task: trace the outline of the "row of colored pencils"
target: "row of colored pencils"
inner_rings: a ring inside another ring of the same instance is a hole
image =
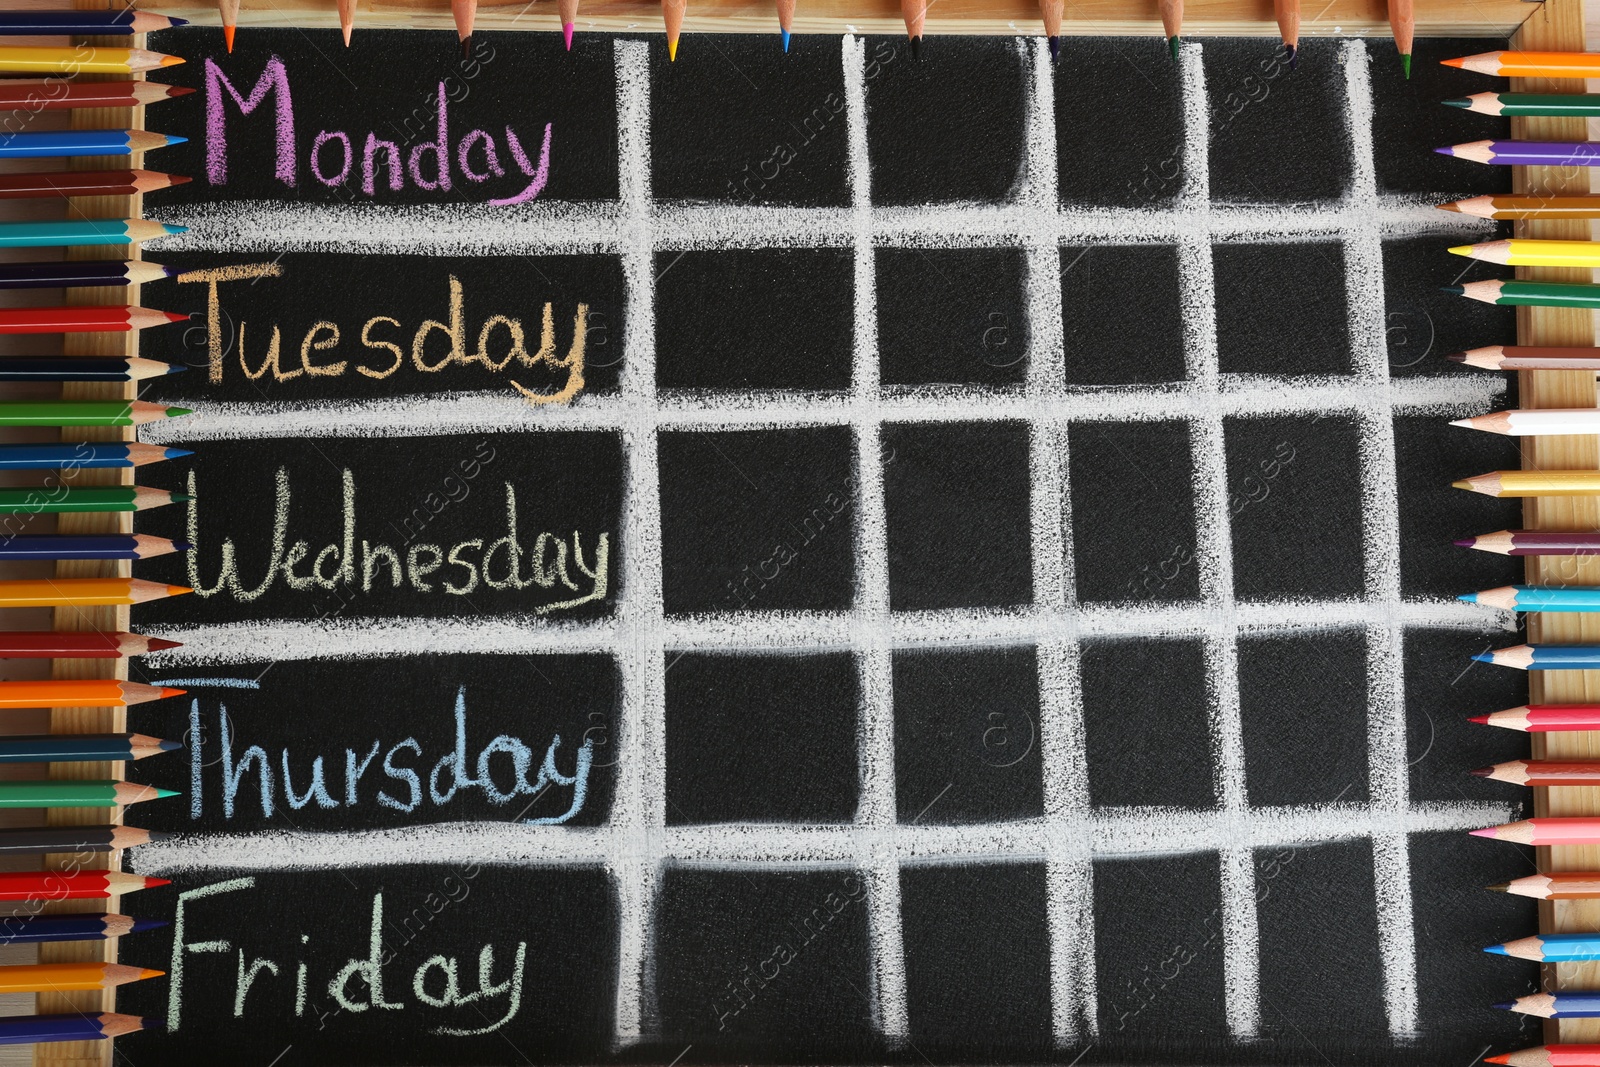
[[[1449,252],[1482,262],[1523,267],[1600,267],[1600,243],[1513,238],[1451,248]],[[1453,483],[1458,487],[1490,495],[1534,497],[1600,494],[1600,470],[1526,470],[1492,472]],[[1437,149],[1445,155],[1500,165],[1600,165],[1600,144],[1487,140]],[[1445,205],[1445,209],[1489,219],[1515,220],[1600,218],[1600,196],[1482,196]],[[1600,411],[1592,408],[1509,410],[1458,420],[1453,425],[1518,437],[1600,433]],[[1502,371],[1600,369],[1600,347],[1486,346],[1447,357],[1464,365]],[[1575,78],[1600,76],[1600,54],[1493,52],[1446,62],[1464,69],[1506,77]],[[1490,303],[1509,305],[1600,307],[1600,286],[1523,279],[1464,283],[1449,291]],[[1458,546],[1517,557],[1600,555],[1600,531],[1505,530],[1457,540]],[[1579,586],[1515,585],[1464,595],[1465,601],[1511,612],[1586,612],[1600,610],[1600,588]],[[1600,704],[1532,704],[1472,717],[1472,722],[1533,734],[1600,730]],[[1506,761],[1471,772],[1480,777],[1525,787],[1546,788],[1600,785],[1600,761],[1543,758]],[[1572,94],[1481,93],[1447,104],[1489,115],[1585,117],[1600,115],[1600,97]],[[1531,818],[1471,832],[1477,836],[1535,846],[1600,845],[1600,815]],[[1534,642],[1477,653],[1476,661],[1527,671],[1600,670],[1600,645]],[[1486,952],[1549,964],[1600,961],[1600,932],[1542,933],[1487,947]],[[1542,900],[1600,899],[1600,871],[1561,871],[1518,878],[1489,888]],[[1600,1017],[1600,993],[1561,991],[1517,997],[1494,1007],[1548,1019]],[[1553,1044],[1487,1057],[1485,1062],[1523,1067],[1600,1067],[1600,1045]]]

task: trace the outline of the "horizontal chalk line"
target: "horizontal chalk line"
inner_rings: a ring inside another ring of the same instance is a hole
[[[1363,629],[1397,623],[1405,627],[1489,633],[1513,629],[1512,617],[1453,600],[1372,601],[1351,599],[1240,601],[1230,612],[1199,602],[1153,602],[1145,604],[1078,604],[1066,609],[1018,608],[891,613],[887,640],[891,648],[1025,645],[1064,640],[1221,636],[1269,636]],[[613,621],[570,622],[532,615],[498,619],[350,618],[319,620],[257,620],[205,626],[144,627],[152,634],[182,641],[184,647],[150,654],[143,659],[151,670],[187,665],[326,659],[355,659],[428,653],[529,654],[615,653],[620,639]],[[716,615],[670,616],[664,622],[664,644],[668,650],[783,651],[834,650],[858,647],[860,619],[852,612],[739,612]]]
[[[1070,817],[963,826],[826,824],[721,824],[667,827],[659,831],[660,861],[735,869],[783,864],[798,867],[864,866],[871,863],[1016,862],[1082,855],[1081,840],[1088,839],[1090,857],[1104,859],[1316,844],[1388,834],[1461,831],[1510,819],[1516,810],[1509,802],[1415,803],[1395,813],[1349,803],[1220,810],[1108,806]],[[617,841],[610,827],[578,828],[495,821],[442,823],[399,829],[331,832],[274,831],[208,834],[149,844],[131,853],[133,870],[157,876],[236,868],[264,871],[390,866],[400,864],[477,864],[519,866],[603,865],[647,860],[638,854],[612,855]]]
[[[1351,414],[1385,410],[1398,414],[1462,416],[1486,412],[1507,389],[1503,376],[1454,375],[1412,378],[1376,385],[1357,377],[1269,377],[1222,375],[1215,394],[1182,382],[1169,386],[1071,390],[1052,395],[970,388],[940,388],[904,393],[887,391],[874,403],[840,393],[748,392],[732,393],[664,392],[650,411],[660,429],[703,430],[853,425],[868,420],[945,423],[1032,421],[1038,423],[1193,420],[1197,418]],[[437,396],[346,401],[227,403],[178,399],[171,403],[196,406],[196,414],[142,426],[140,439],[156,444],[289,437],[364,437],[423,436],[492,431],[618,431],[638,425],[638,404],[616,394],[585,397],[570,405],[529,406],[508,390],[502,393],[456,393]]]

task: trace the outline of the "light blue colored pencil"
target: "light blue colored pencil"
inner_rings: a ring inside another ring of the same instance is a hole
[[[164,236],[186,233],[186,227],[139,219],[113,219],[85,220],[79,219],[38,222],[20,222],[0,223],[0,248],[126,245]]]
[[[1518,939],[1501,944],[1485,947],[1485,952],[1541,962],[1575,962],[1600,960],[1600,933],[1548,933]]]
[[[69,131],[24,132],[0,134],[0,158],[86,157],[95,156],[121,156],[186,142],[187,138],[138,130],[67,130]]]
[[[1543,587],[1518,585],[1501,587],[1477,593],[1463,595],[1458,599],[1504,610],[1526,612],[1600,612],[1600,587]]]

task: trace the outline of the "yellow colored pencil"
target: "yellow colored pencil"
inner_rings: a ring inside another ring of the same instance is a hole
[[[1600,494],[1600,470],[1503,470],[1452,482],[1453,487],[1497,497],[1525,497]]]
[[[142,603],[159,598],[192,592],[191,588],[131,578],[50,578],[0,581],[0,607],[37,607],[123,605]]]
[[[1513,239],[1505,239],[1470,245],[1455,246],[1448,249],[1452,253],[1480,261],[1513,266],[1546,266],[1584,268],[1600,267],[1600,243],[1584,241]]]
[[[0,47],[0,72],[38,74],[128,74],[181,64],[182,58],[141,49],[77,46],[60,47],[28,46]]]

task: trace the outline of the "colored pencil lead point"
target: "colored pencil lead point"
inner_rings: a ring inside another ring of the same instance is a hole
[[[1464,602],[1472,603],[1476,603],[1478,599],[1478,594],[1475,593],[1459,594],[1458,599]],[[1453,483],[1453,485],[1460,485],[1463,483]]]
[[[920,60],[921,54],[922,40],[920,36],[910,37],[910,47],[913,59]]]
[[[169,751],[175,751],[185,747],[184,743],[180,741],[168,739],[162,739],[158,745],[159,750],[164,752]]]
[[[1472,483],[1467,480],[1459,480],[1451,482],[1452,488],[1464,489],[1469,490],[1473,489]]]
[[[1470,835],[1493,839],[1495,836],[1495,828],[1488,828],[1476,829],[1468,831]]]
[[[163,135],[165,138],[165,145],[170,146],[188,142],[186,137],[170,135]]]
[[[141,932],[165,927],[169,925],[169,921],[156,919],[137,919],[132,922],[131,932]]]
[[[1490,885],[1483,887],[1488,891],[1502,893],[1509,893],[1510,882],[1503,882]]]
[[[1482,778],[1490,778],[1495,770],[1492,766],[1471,769],[1469,773],[1474,776]],[[1485,654],[1480,654],[1477,658],[1481,658]]]
[[[190,21],[185,19],[169,16],[170,28],[175,28],[185,26],[190,24]]]
[[[184,695],[186,691],[182,689],[167,687],[161,687],[161,699],[171,698],[171,697]]]
[[[160,67],[167,67],[184,64],[184,59],[180,57],[172,55],[163,55],[160,61]],[[231,53],[232,29],[226,31],[230,47],[229,50]]]
[[[1464,245],[1460,246],[1452,246],[1447,249],[1448,253],[1464,256],[1471,256],[1473,249],[1471,245]]]
[[[1441,147],[1436,147],[1433,151],[1438,154],[1449,156],[1453,156],[1454,155],[1452,146],[1445,146]]]
[[[1493,654],[1485,652],[1473,654],[1472,659],[1477,662],[1490,663],[1494,662]],[[1488,771],[1473,770],[1475,771],[1469,772],[1482,777],[1488,776]],[[1470,547],[1471,542],[1465,542],[1457,541],[1456,544],[1463,547]]]
[[[1412,58],[1411,54],[1407,53],[1400,56],[1405,80],[1409,80],[1411,72],[1411,66]]]
[[[1471,548],[1475,546],[1475,538],[1463,538],[1461,539],[1455,539],[1452,543],[1457,547]]]
[[[784,54],[789,54],[791,34],[788,29],[780,28],[780,32]]]
[[[1502,1054],[1483,1058],[1485,1063],[1501,1065],[1508,1065],[1510,1062],[1509,1054]]]
[[[472,37],[469,35],[461,38],[460,43],[460,58],[463,60],[469,59],[471,55],[471,45]]]
[[[669,55],[669,62],[675,62],[676,55],[678,44],[677,38],[669,38],[667,43]]]
[[[181,541],[172,541],[173,550],[177,552],[183,552],[192,551],[194,547],[192,543]]]
[[[149,651],[157,651],[175,648],[182,647],[182,643],[166,639],[154,638],[149,638],[147,642]]]
[[[160,223],[160,225],[166,235],[175,235],[187,233],[189,228],[181,225]]]
[[[155,791],[157,799],[162,799],[180,795],[178,791],[157,787]]]
[[[175,417],[185,416],[193,413],[193,409],[182,408],[178,407],[169,407],[166,411],[166,416],[170,418]]]
[[[1442,357],[1448,361],[1463,363],[1466,361],[1467,355],[1466,351],[1460,351],[1446,354]]]
[[[1059,61],[1060,49],[1060,36],[1051,36],[1048,40],[1048,44],[1052,62],[1055,63]]]
[[[1465,290],[1464,286],[1456,285],[1440,286],[1440,291],[1453,295],[1461,296],[1465,294]]]
[[[195,499],[192,495],[176,493],[171,493],[170,498],[173,503],[185,503],[190,502]]]
[[[1467,109],[1471,107],[1472,103],[1471,99],[1448,99],[1441,102],[1445,105],[1458,108]]]
[[[193,180],[190,177],[178,175],[167,175],[170,184],[175,185],[186,184]],[[194,92],[191,88],[188,92]]]
[[[224,25],[222,28],[227,52],[231,54],[234,48],[236,30],[236,26],[232,25]],[[162,65],[166,65],[164,61]]]
[[[1482,951],[1489,954],[1510,955],[1503,946],[1498,944],[1484,947]]]
[[[1515,1001],[1511,1002],[1498,1002],[1491,1005],[1492,1008],[1502,1010],[1511,1010],[1515,1008]]]
[[[1487,725],[1490,723],[1490,719],[1489,715],[1469,716],[1468,721],[1476,724]]]
[[[1452,426],[1467,428],[1472,428],[1474,425],[1473,421],[1470,419],[1452,420],[1448,423]]]
[[[163,373],[168,375],[179,373],[189,369],[186,365],[178,363],[167,364],[167,368]]]
[[[1168,43],[1170,55],[1173,61],[1177,61],[1179,57],[1180,40],[1179,36],[1175,35],[1168,39]]]
[[[1297,48],[1292,45],[1286,45],[1288,64],[1291,71],[1295,70],[1297,61]]]
[[[566,51],[571,52],[574,31],[574,24],[569,22],[564,22],[562,26],[563,37]]]

